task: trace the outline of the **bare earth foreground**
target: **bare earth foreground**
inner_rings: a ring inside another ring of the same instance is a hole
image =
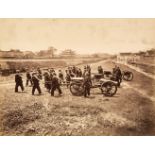
[[[65,86],[62,88],[63,92],[63,97],[54,96],[56,97],[51,97],[49,93],[45,90],[42,83],[43,95],[39,96],[31,96],[31,87],[26,87],[26,93],[14,93],[14,83],[2,84],[0,86],[1,91],[0,96],[0,135],[155,135],[155,102],[154,95],[155,81],[152,79],[144,75],[124,66],[121,66],[122,69],[126,69],[130,70],[134,73],[134,77],[133,81],[129,82],[123,81],[121,88],[119,88],[117,94],[113,97],[106,97],[102,95],[99,89],[92,89],[90,98],[72,96],[69,90]],[[113,62],[99,62],[91,65],[96,71],[98,65],[102,65],[105,70],[110,70],[113,66]]]

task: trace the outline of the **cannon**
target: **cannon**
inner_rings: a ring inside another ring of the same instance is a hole
[[[125,70],[123,71],[122,72],[122,79],[126,81],[132,81],[134,76],[132,72],[130,71]],[[104,71],[104,78],[109,79],[113,79],[114,81],[114,76],[112,72],[110,71]]]
[[[110,80],[104,79],[102,76],[104,75],[95,74],[91,76],[92,81],[92,85],[91,88],[99,88],[101,90],[101,94],[103,94],[103,95],[111,97],[115,95],[117,91],[117,82]],[[83,77],[76,77],[71,79],[70,87],[70,91],[72,94],[73,95],[78,96],[82,96],[84,93],[83,83],[84,79]]]

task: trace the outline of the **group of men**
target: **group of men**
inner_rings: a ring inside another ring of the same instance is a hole
[[[57,89],[59,93],[60,96],[62,94],[61,85],[62,83],[66,83],[68,89],[68,87],[71,81],[71,78],[76,77],[83,77],[84,98],[85,97],[90,96],[90,90],[92,85],[91,76],[91,68],[88,64],[86,67],[85,65],[83,71],[78,67],[75,66],[69,67],[65,70],[65,77],[62,70],[58,70],[58,74],[56,74],[56,72],[53,68],[47,69],[43,74],[39,67],[34,71],[32,73],[28,70],[27,69],[26,76],[26,86],[28,86],[30,82],[30,86],[32,86],[32,95],[34,95],[36,89],[37,90],[40,95],[42,92],[40,86],[40,79],[41,81],[44,76],[44,85],[47,90],[51,93],[51,96],[54,96],[54,93]],[[23,81],[22,76],[18,70],[15,76],[15,81],[16,83],[15,88],[15,92],[18,92],[18,87],[21,87],[21,90],[24,91]],[[119,87],[122,80],[122,76],[120,68],[117,66],[116,65],[114,69],[113,67],[113,79],[114,77],[117,82]],[[104,72],[102,66],[99,66],[98,69],[98,74],[100,74],[104,75]]]
[[[89,82],[91,78],[90,77],[91,71],[90,66],[86,65],[88,66],[84,66],[84,71],[82,72],[83,71],[79,68],[74,66],[70,67],[68,67],[65,71],[66,76],[64,76],[64,74],[61,69],[60,71],[59,69],[58,74],[57,76],[55,69],[54,71],[54,68],[49,69],[43,73],[42,72],[40,68],[38,66],[37,70],[32,72],[32,75],[29,69],[27,69],[26,74],[26,86],[32,86],[32,95],[34,95],[36,89],[40,95],[42,93],[40,85],[40,79],[41,81],[44,76],[44,84],[47,89],[51,94],[51,96],[54,96],[54,93],[57,89],[59,93],[60,96],[62,93],[62,91],[60,85],[66,81],[67,89],[70,83],[72,77],[84,77],[85,80],[83,85],[86,90],[87,93],[84,93],[90,95],[90,86],[89,88],[87,87],[91,84],[88,85]],[[16,71],[15,80],[15,84],[16,82],[15,88],[15,92],[18,92],[18,87],[20,87],[23,92],[24,90],[24,88],[22,75],[19,70]],[[88,76],[89,77],[89,81],[88,78]],[[88,83],[87,81],[88,80]],[[88,88],[88,91],[87,89]]]
[[[29,85],[29,81],[32,87],[33,85],[32,90],[32,94],[33,96],[36,89],[37,89],[39,93],[40,94],[41,94],[41,90],[39,82],[40,80],[38,77],[36,72],[34,72],[33,71],[32,76],[28,70],[26,73],[26,86],[27,86]],[[19,70],[16,71],[15,80],[15,84],[16,82],[15,88],[15,92],[18,92],[18,87],[20,87],[22,91],[24,91],[24,87],[23,82],[22,75]]]

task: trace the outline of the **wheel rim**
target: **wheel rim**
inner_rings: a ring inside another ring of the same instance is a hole
[[[124,74],[124,80],[131,81],[133,78],[133,74],[131,73],[127,74]]]
[[[116,93],[117,89],[118,88],[114,85],[112,84],[108,84],[104,86],[103,85],[102,90],[103,94],[107,96],[112,96]]]

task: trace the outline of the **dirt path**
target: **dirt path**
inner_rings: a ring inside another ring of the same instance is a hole
[[[147,98],[151,100],[155,103],[155,97],[147,95],[144,90],[141,90],[137,88],[132,86],[126,82],[124,82],[123,85],[134,90],[135,91],[141,94],[142,96]]]
[[[133,69],[138,72],[146,76],[155,80],[155,75],[150,74],[143,71],[141,71],[143,70],[139,68],[128,64],[119,63],[117,64],[121,64],[127,66],[132,69]],[[116,63],[118,62],[114,61],[112,62]]]

